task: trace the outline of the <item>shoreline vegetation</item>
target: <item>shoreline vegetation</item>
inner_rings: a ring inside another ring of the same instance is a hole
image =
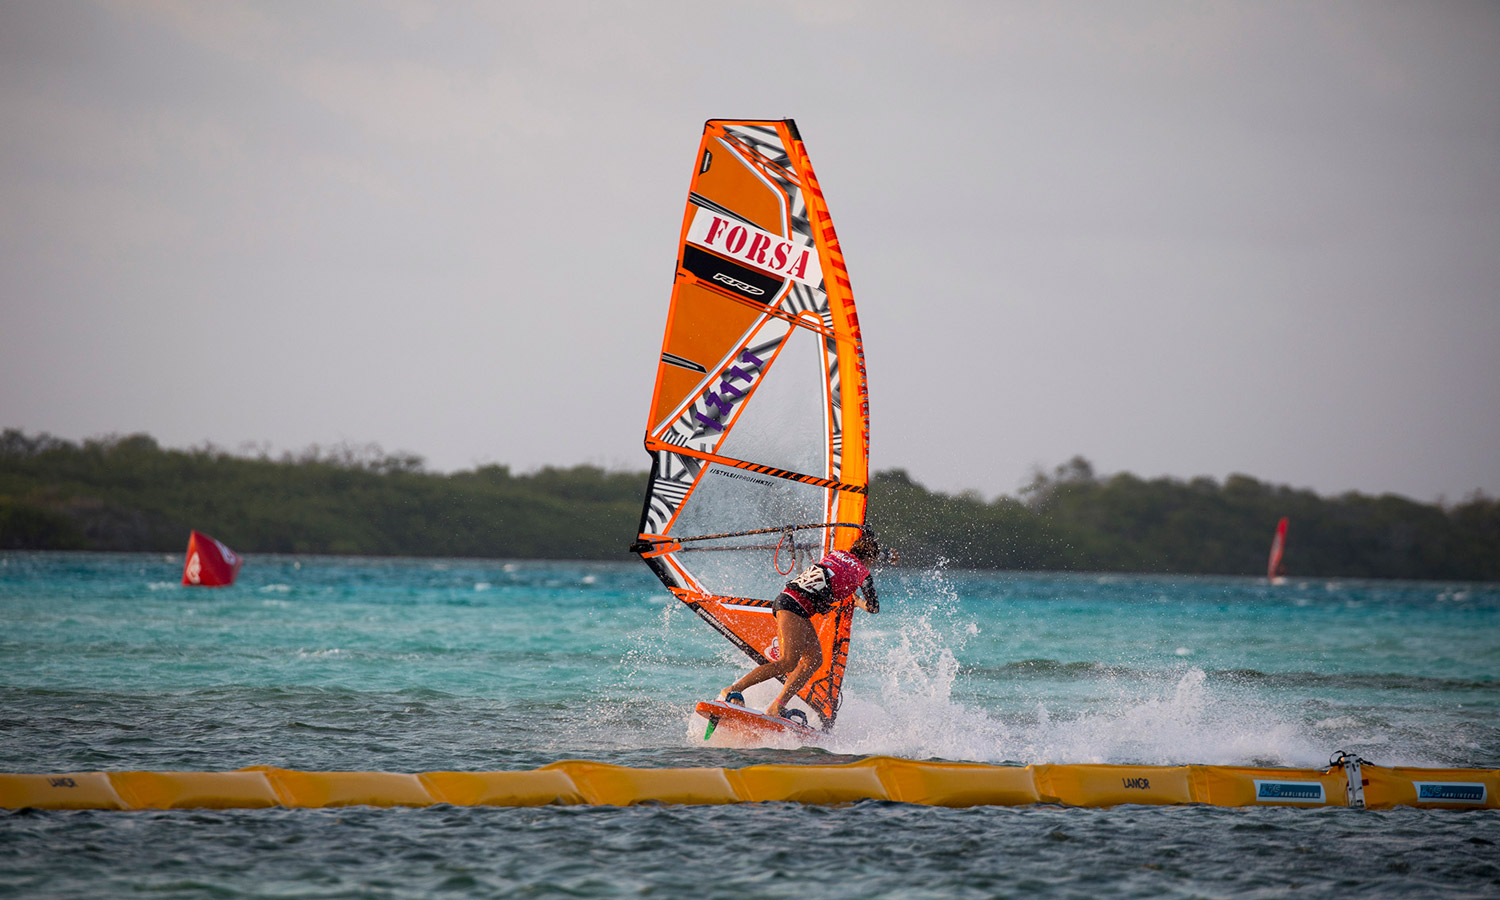
[[[419,455],[382,453],[378,447],[310,448],[296,455],[238,454],[211,446],[183,450],[163,448],[149,435],[112,436],[75,442],[8,429],[0,435],[0,550],[182,551],[190,529],[205,530],[241,553],[622,560],[637,531],[646,472],[611,472],[588,465],[515,474],[501,464],[446,474],[427,472]],[[1280,516],[1291,520],[1286,561],[1288,576],[1500,581],[1500,500],[1477,493],[1457,504],[1425,504],[1395,495],[1344,494],[1331,498],[1234,474],[1221,482],[1211,478],[1145,480],[1124,472],[1101,477],[1079,456],[1048,473],[1039,472],[1018,497],[934,493],[901,469],[879,471],[871,479],[869,521],[885,543],[902,551],[904,565],[992,569],[1264,576],[1271,535]]]

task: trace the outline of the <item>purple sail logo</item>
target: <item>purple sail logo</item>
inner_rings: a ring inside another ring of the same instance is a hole
[[[764,362],[746,349],[740,353],[738,362],[755,367],[749,370],[744,369],[739,364],[733,365],[724,371],[717,386],[706,391],[702,398],[708,415],[695,409],[692,415],[703,429],[720,432],[735,406],[744,395],[759,369],[764,366]]]

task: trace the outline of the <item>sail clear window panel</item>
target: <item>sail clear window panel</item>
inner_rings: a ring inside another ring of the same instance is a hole
[[[671,530],[671,536],[680,537],[779,527],[823,521],[828,489],[711,463],[689,501],[685,504]],[[781,534],[773,533],[687,544],[677,558],[699,581],[702,588],[711,593],[732,596],[770,598],[779,592],[785,579],[778,575],[772,563]],[[817,560],[810,555],[820,552],[823,528],[795,532],[796,543],[801,547],[798,563],[804,566]],[[792,565],[784,545],[779,563],[783,572]]]
[[[760,380],[753,395],[749,398],[719,450],[722,456],[818,477],[828,477],[829,442],[827,369],[820,335],[803,328],[793,328],[782,350]],[[814,518],[822,516],[821,509]]]

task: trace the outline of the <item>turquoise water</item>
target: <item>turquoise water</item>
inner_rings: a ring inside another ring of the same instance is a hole
[[[528,768],[571,757],[642,766],[838,761],[874,754],[985,761],[1324,765],[1336,749],[1385,765],[1500,767],[1500,585],[1294,580],[1277,587],[1246,579],[1130,577],[899,570],[882,574],[882,614],[857,617],[841,721],[823,748],[706,745],[691,709],[749,666],[637,564],[252,557],[232,589],[181,588],[179,556],[0,553],[0,770],[225,769],[261,764],[298,768],[408,771]],[[115,896],[144,891],[162,897],[653,896],[1251,896],[1292,891],[1486,897],[1500,892],[1500,814],[1476,812],[1170,808],[941,810],[867,802],[839,810],[784,805],[619,809],[264,810],[154,813],[36,812],[0,814],[0,892],[23,896]]]

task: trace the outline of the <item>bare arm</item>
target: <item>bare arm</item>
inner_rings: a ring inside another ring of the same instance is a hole
[[[855,598],[855,605],[874,615],[879,612],[879,602],[872,574],[862,583],[859,589],[861,596]]]

